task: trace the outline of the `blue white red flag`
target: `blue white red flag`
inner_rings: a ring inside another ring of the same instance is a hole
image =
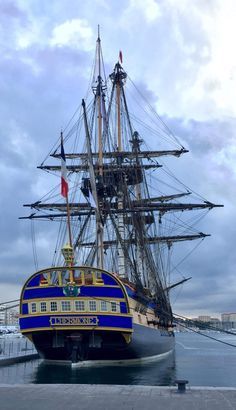
[[[61,195],[66,198],[68,195],[68,190],[69,190],[67,178],[67,172],[65,155],[64,151],[63,140],[63,135],[61,132]]]

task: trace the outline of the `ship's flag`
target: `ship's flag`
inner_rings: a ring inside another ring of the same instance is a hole
[[[68,196],[68,192],[69,188],[68,189],[67,173],[66,162],[64,150],[63,141],[63,135],[61,132],[61,195],[66,198]]]
[[[122,65],[123,62],[123,57],[121,49],[119,52],[119,60]]]

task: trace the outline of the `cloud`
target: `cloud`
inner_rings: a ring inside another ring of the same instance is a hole
[[[37,201],[54,185],[58,185],[58,176],[49,181],[46,174],[35,169],[43,160],[87,92],[96,41],[97,24],[101,24],[101,33],[106,71],[110,74],[119,50],[123,51],[125,69],[168,125],[190,152],[178,159],[170,158],[161,159],[176,177],[211,201],[225,204],[224,208],[214,210],[197,226],[200,231],[213,233],[173,273],[173,281],[182,275],[193,276],[193,280],[185,285],[175,304],[175,310],[184,313],[213,313],[234,309],[234,245],[235,195],[233,187],[235,183],[235,117],[234,90],[236,85],[234,56],[232,52],[235,29],[233,16],[236,5],[230,0],[226,3],[215,1],[185,1],[177,2],[172,0],[114,1],[97,0],[85,2],[71,1],[69,8],[67,1],[46,1],[38,2],[18,0],[1,2],[0,9],[1,32],[0,89],[0,153],[1,159],[0,174],[1,178],[0,261],[1,298],[14,299],[21,283],[34,269],[31,247],[31,222],[18,220],[18,216],[28,214],[21,204]],[[56,236],[54,229],[45,224],[35,224],[40,268],[50,264]],[[154,150],[168,143],[153,135],[136,120],[135,128]],[[195,247],[196,243],[176,244],[176,249],[173,253],[173,267]],[[138,120],[147,119],[147,113],[138,109]],[[142,100],[136,97],[135,111]],[[132,98],[132,91],[127,80],[127,90]],[[177,289],[173,295],[173,301],[179,293]]]
[[[8,19],[9,22],[9,19],[22,19],[24,22],[27,21],[26,15],[22,9],[13,1],[7,0],[2,0],[0,6],[0,14],[2,18],[6,18],[5,17]]]
[[[94,46],[94,37],[92,28],[89,25],[88,21],[81,19],[73,19],[65,22],[53,28],[51,40],[50,41],[50,45],[59,47],[63,46],[67,46],[75,49],[88,50],[93,50]]]
[[[148,0],[144,1],[140,0],[130,0],[127,7],[126,7],[124,11],[121,19],[122,23],[125,27],[130,26],[130,29],[135,24],[136,24],[137,19],[140,19],[140,23],[143,19],[147,24],[152,24],[158,20],[160,18],[161,14],[161,9],[157,1],[153,0]]]

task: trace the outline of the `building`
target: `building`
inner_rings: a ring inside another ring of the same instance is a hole
[[[221,314],[222,325],[223,329],[227,330],[232,329],[236,329],[236,313],[225,313]]]
[[[217,318],[212,317],[208,315],[201,315],[196,318],[192,319],[193,320],[197,322],[201,322],[207,324],[212,327],[219,328],[221,327],[221,321]]]
[[[236,322],[236,313],[223,313],[222,315],[221,313],[221,318],[222,322]]]
[[[7,312],[6,307],[6,305],[0,305],[0,323],[1,327],[3,325],[5,325]]]
[[[16,309],[11,308],[7,308],[7,306],[5,305],[0,305],[0,326],[6,326],[11,325],[16,326],[18,325],[18,321],[19,313]]]
[[[199,317],[195,319],[195,320],[203,322],[210,322],[211,318],[210,316],[204,315],[200,315],[202,316],[197,316]]]

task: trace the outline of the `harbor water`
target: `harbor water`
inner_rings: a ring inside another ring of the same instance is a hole
[[[194,333],[186,332],[176,334],[176,340],[175,351],[167,357],[161,360],[139,365],[121,366],[107,366],[76,368],[65,365],[46,364],[41,360],[34,360],[27,362],[0,367],[0,383],[7,384],[26,383],[34,383],[49,384],[53,383],[98,384],[139,385],[167,386],[173,385],[176,379],[187,379],[190,386],[206,386],[229,387],[236,387],[236,339],[236,335],[229,335],[211,332],[207,334],[224,342],[235,345],[234,347],[214,341],[210,339]]]

